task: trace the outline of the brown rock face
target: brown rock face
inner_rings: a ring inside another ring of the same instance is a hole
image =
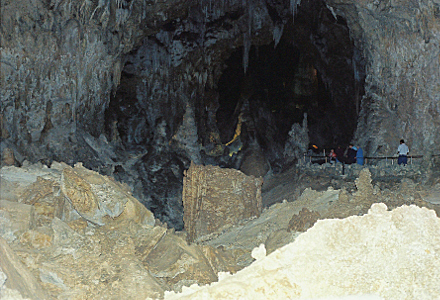
[[[3,166],[11,166],[15,164],[15,159],[14,154],[12,150],[8,148],[5,148],[2,153],[1,164]]]
[[[0,204],[0,299],[4,298],[2,292],[4,287],[31,299],[130,299],[163,298],[164,290],[180,291],[182,287],[196,283],[207,284],[218,279],[210,261],[219,261],[224,258],[228,259],[229,252],[218,259],[212,256],[208,260],[199,244],[188,245],[183,237],[164,227],[154,225],[154,216],[132,196],[125,186],[109,178],[87,169],[78,164],[73,168],[63,164],[52,164],[51,169],[38,164],[20,168],[6,167],[1,169],[2,189]],[[234,261],[232,257],[219,268],[223,270],[234,270]]]
[[[172,234],[165,234],[161,239],[154,247],[143,262],[153,276],[160,282],[168,286],[175,291],[180,291],[183,286],[188,286],[194,283],[207,284],[218,280],[217,276],[214,272],[207,259],[198,245],[188,245],[184,239]]]
[[[83,216],[87,219],[92,219],[98,206],[98,202],[95,196],[91,190],[90,184],[82,178],[70,167],[66,167],[63,171],[62,183],[61,187],[64,194],[78,213]]]
[[[133,219],[142,224],[147,225],[154,225],[154,218],[151,212],[146,209],[139,201],[132,196],[125,186],[109,178],[101,176],[97,173],[84,168],[81,164],[77,164],[74,169],[68,166],[64,168],[62,173],[61,188],[64,195],[77,213],[86,220],[95,224],[102,225],[106,223],[106,218],[116,219],[120,221],[124,219]]]
[[[185,174],[183,192],[182,196],[184,208],[184,218],[185,228],[188,233],[188,241],[192,242],[204,236],[214,233],[218,233],[227,228],[238,224],[241,220],[253,217],[258,217],[262,210],[261,186],[263,181],[252,176],[247,176],[239,171],[231,169],[224,169],[213,166],[204,166],[192,164]]]
[[[301,211],[296,215],[295,214],[289,222],[288,228],[288,232],[292,231],[296,231],[303,232],[312,227],[317,220],[321,217],[319,213],[317,212],[311,211],[305,207],[303,207]]]

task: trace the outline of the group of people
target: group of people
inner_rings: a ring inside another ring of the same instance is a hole
[[[350,144],[345,150],[340,146],[338,146],[335,151],[335,149],[331,149],[328,156],[329,156],[330,162],[331,163],[342,162],[340,163],[351,164],[356,163],[360,165],[364,165],[364,158],[363,151],[361,147],[357,147],[352,144]]]
[[[365,161],[362,147],[357,147],[352,144],[348,144],[350,145],[344,150],[340,145],[335,149],[331,149],[328,155],[330,163],[335,163],[339,162],[347,164],[352,164],[356,163],[360,165],[364,165]],[[406,165],[407,163],[407,159],[409,152],[409,148],[405,143],[403,139],[401,139],[397,150],[398,158],[398,164],[401,165],[401,164]]]

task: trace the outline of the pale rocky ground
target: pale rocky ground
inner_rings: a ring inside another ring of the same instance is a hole
[[[0,250],[1,254],[0,293],[2,299],[155,299],[180,297],[202,299],[223,297],[229,299],[262,297],[272,299],[298,298],[305,299],[362,294],[371,294],[378,299],[434,299],[440,297],[439,250],[440,224],[435,212],[439,213],[440,181],[435,168],[428,172],[419,164],[404,166],[349,166],[341,176],[341,166],[313,165],[292,168],[278,175],[266,175],[262,189],[262,203],[264,207],[256,216],[219,227],[221,232],[198,237],[196,242],[188,245],[186,232],[176,232],[162,224],[132,196],[129,187],[78,165],[73,168],[63,163],[53,163],[50,168],[40,164],[26,164],[20,168],[5,165],[1,170],[0,219]],[[220,279],[220,283],[199,291],[194,285],[207,285]],[[207,212],[202,203],[211,195],[204,195],[199,211]],[[230,175],[223,182],[235,181]],[[229,292],[224,294],[221,289],[226,286]],[[238,274],[231,277],[223,272]]]
[[[330,219],[318,221],[311,229],[297,237],[294,242],[283,247],[266,256],[266,250],[263,243],[260,248],[255,248],[252,255],[257,261],[234,275],[221,274],[219,281],[207,287],[194,287],[184,288],[183,294],[166,293],[165,299],[322,299],[330,296],[349,297],[356,300],[360,294],[369,299],[438,299],[439,293],[440,265],[438,244],[439,240],[440,220],[433,211],[413,205],[400,207],[390,212],[384,203],[374,204],[366,215],[349,217],[344,219]]]

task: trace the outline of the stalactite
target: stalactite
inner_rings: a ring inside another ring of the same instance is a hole
[[[248,31],[244,33],[243,38],[243,63],[244,73],[246,74],[249,62],[249,53],[251,46],[252,28],[253,8],[251,1],[245,0],[243,0],[243,6],[245,6],[247,10],[248,22]]]
[[[273,39],[275,43],[274,48],[278,45],[283,33],[284,25],[285,24],[279,24],[275,26],[274,25],[273,32]]]
[[[301,1],[302,0],[290,0],[290,7],[292,14],[292,19],[294,22],[294,18],[296,14],[298,6],[300,5]]]

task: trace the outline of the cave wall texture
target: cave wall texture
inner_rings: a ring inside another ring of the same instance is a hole
[[[440,51],[439,47],[440,31],[440,2],[436,0],[432,1],[335,1],[329,0],[327,4],[335,8],[335,12],[346,18],[353,39],[358,48],[362,50],[367,63],[366,69],[365,94],[357,127],[356,136],[358,143],[366,148],[370,154],[392,154],[399,138],[405,138],[411,146],[414,154],[439,153],[438,138],[440,89],[438,84],[440,73]]]
[[[1,1],[1,41],[2,53],[1,57],[2,91],[1,97],[2,137],[12,142],[22,154],[30,160],[42,159],[47,157],[72,162],[87,156],[77,145],[78,132],[85,132],[98,137],[104,128],[104,112],[109,103],[111,92],[116,90],[120,80],[123,56],[130,51],[143,35],[151,30],[155,32],[164,22],[164,14],[177,19],[186,5],[177,1],[169,1],[165,4],[155,5],[149,1]]]
[[[131,184],[135,194],[147,207],[161,201],[180,208],[178,213],[164,209],[165,221],[181,224],[181,186],[183,170],[189,167],[190,162],[221,164],[217,156],[223,153],[225,140],[221,140],[216,118],[219,102],[218,82],[225,68],[224,62],[238,49],[243,50],[242,67],[247,71],[251,47],[279,43],[282,38],[303,46],[308,56],[321,59],[314,64],[330,91],[334,116],[355,131],[352,141],[364,148],[367,155],[393,154],[400,138],[405,138],[413,154],[439,153],[440,93],[440,0],[397,1],[335,0],[318,1],[296,0],[161,1],[151,0],[88,0],[82,1],[60,0],[5,1],[1,2],[0,42],[1,46],[1,98],[0,115],[2,148],[13,148],[17,160],[83,162],[86,166],[112,175]],[[275,141],[276,130],[269,126],[273,120],[261,116],[268,125],[264,137],[266,155],[270,163],[283,159],[283,146]],[[233,165],[235,159],[226,155],[226,165]],[[294,32],[295,20],[303,20]],[[351,98],[351,105],[341,100]],[[231,124],[230,133],[234,132],[235,124]],[[353,45],[340,48],[340,43]],[[351,80],[356,84],[346,85]]]

